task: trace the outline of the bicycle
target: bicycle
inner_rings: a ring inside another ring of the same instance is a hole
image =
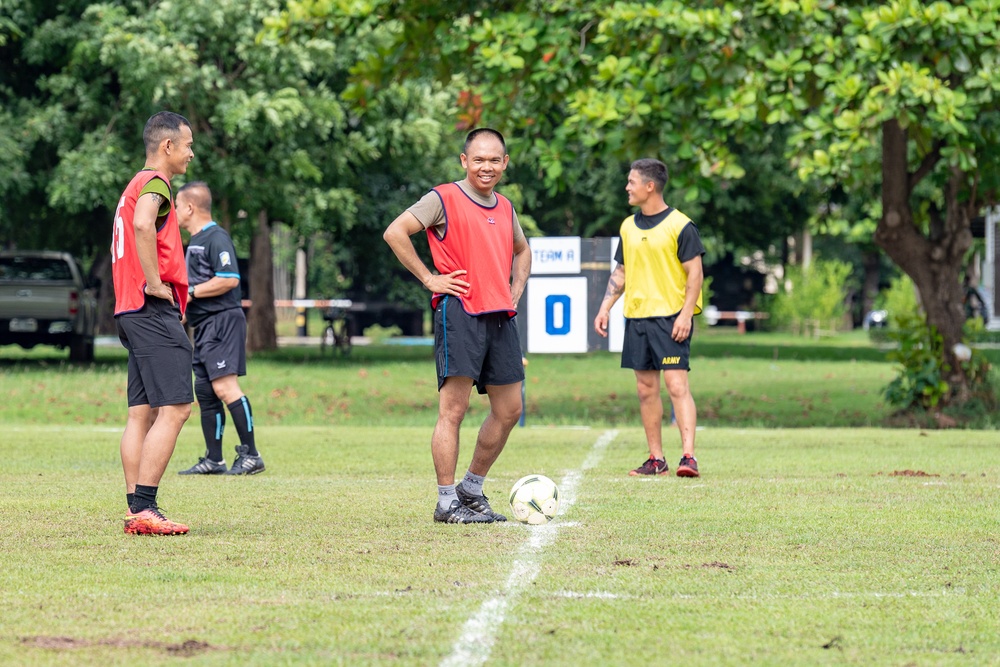
[[[327,323],[320,340],[321,353],[325,354],[328,349],[337,351],[346,356],[351,352],[352,343],[348,328],[349,315],[344,308],[330,307],[324,313],[323,318]]]

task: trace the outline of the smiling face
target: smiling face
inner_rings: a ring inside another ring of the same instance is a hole
[[[467,173],[467,181],[481,194],[490,195],[499,182],[510,157],[505,153],[503,145],[498,138],[488,133],[484,133],[476,137],[469,145],[466,152],[461,155],[461,162]]]
[[[628,196],[628,201],[631,206],[641,207],[645,203],[652,193],[655,186],[653,182],[647,179],[640,173],[633,169],[629,173],[625,189]]]
[[[166,140],[165,151],[167,155],[170,170],[174,176],[186,173],[188,165],[194,156],[193,151],[193,135],[191,129],[188,125],[182,124],[176,134],[171,138]]]

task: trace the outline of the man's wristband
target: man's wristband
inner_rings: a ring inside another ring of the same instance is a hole
[[[195,293],[195,287],[196,286],[193,285],[189,286],[188,294],[189,292],[189,298],[193,300],[194,299],[196,298]]]

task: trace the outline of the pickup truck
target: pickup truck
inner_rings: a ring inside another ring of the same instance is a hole
[[[95,286],[87,282],[76,259],[68,253],[52,251],[1,251],[0,256],[0,345],[16,344],[26,349],[42,344],[68,348],[70,361],[91,361],[94,357],[94,341],[97,307]]]

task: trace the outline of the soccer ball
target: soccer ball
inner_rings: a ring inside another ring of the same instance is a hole
[[[533,525],[545,524],[556,515],[559,507],[558,489],[552,480],[542,475],[535,474],[523,477],[514,484],[510,492],[509,502],[514,516],[517,521]]]

